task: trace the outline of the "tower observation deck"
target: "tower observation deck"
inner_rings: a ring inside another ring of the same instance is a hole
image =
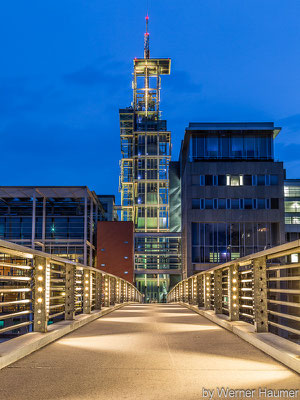
[[[148,279],[155,281],[155,288],[161,285],[159,274],[153,274],[153,270],[170,270],[170,259],[174,262],[173,268],[177,269],[178,259],[173,257],[175,250],[178,251],[179,241],[165,237],[161,234],[169,232],[169,165],[171,157],[171,133],[167,129],[167,121],[161,119],[160,102],[161,75],[170,75],[171,63],[170,58],[150,58],[148,23],[149,18],[146,16],[146,31],[144,37],[144,58],[134,58],[133,63],[134,68],[132,85],[133,93],[133,100],[131,106],[120,110],[120,133],[122,158],[120,162],[121,172],[120,176],[119,189],[121,193],[121,220],[126,221],[133,221],[136,233],[135,244],[135,260],[136,282],[139,283],[139,271],[144,272],[143,282],[144,288],[150,289]],[[159,301],[159,294],[153,298]]]

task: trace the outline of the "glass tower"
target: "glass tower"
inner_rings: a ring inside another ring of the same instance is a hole
[[[133,221],[136,233],[135,244],[135,260],[136,282],[139,289],[147,293],[147,289],[152,288],[148,299],[161,301],[162,294],[169,288],[169,276],[159,273],[174,268],[178,268],[179,246],[180,240],[166,235],[169,231],[169,165],[171,157],[171,133],[167,129],[166,120],[161,119],[160,100],[161,76],[170,74],[171,59],[150,58],[148,24],[148,15],[146,21],[146,32],[144,36],[144,58],[135,58],[132,87],[133,91],[133,100],[131,106],[120,110],[120,130],[122,158],[120,162],[121,171],[119,189],[121,193],[121,221]]]

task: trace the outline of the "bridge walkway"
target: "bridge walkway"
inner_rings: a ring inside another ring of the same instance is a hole
[[[124,307],[81,328],[0,371],[0,399],[11,400],[88,400],[151,399],[194,400],[203,399],[203,388],[212,390],[222,386],[234,389],[258,389],[259,387],[271,389],[299,389],[300,379],[298,375],[230,332],[182,306],[169,304],[147,305],[137,304]],[[257,390],[252,398],[259,399]],[[215,398],[223,399],[215,394]]]

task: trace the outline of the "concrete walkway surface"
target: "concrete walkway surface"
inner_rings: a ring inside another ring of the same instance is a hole
[[[300,389],[300,379],[298,375],[230,332],[216,325],[205,318],[179,305],[140,305],[136,304],[124,307],[81,328],[0,371],[0,399],[7,400],[105,400],[136,400],[193,400],[208,399],[208,392],[203,392],[203,388],[215,392],[211,399],[226,399],[223,395],[218,395],[217,388],[244,389],[252,389],[251,396],[245,397],[245,393],[237,391],[233,398],[242,399],[246,398],[272,400],[276,398],[276,389]],[[259,393],[259,388],[273,390],[275,394],[264,398],[264,391]],[[293,398],[280,395],[280,399]]]

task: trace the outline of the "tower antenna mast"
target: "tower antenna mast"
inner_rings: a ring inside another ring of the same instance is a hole
[[[149,59],[150,57],[150,51],[149,40],[148,23],[149,21],[148,10],[147,13],[145,20],[146,20],[146,31],[144,35],[144,57],[145,59]]]

